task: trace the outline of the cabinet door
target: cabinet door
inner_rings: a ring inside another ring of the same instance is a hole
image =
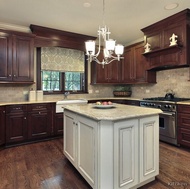
[[[28,138],[29,140],[40,139],[45,138],[51,135],[52,117],[52,112],[50,111],[42,111],[38,110],[40,111],[29,112],[28,115]]]
[[[178,112],[178,143],[182,145],[189,146],[190,148],[190,113],[189,115],[190,110],[190,106],[180,105],[178,107],[179,112],[180,111],[184,111],[185,113],[180,112],[179,114]]]
[[[121,63],[122,66],[121,71],[121,77],[122,75],[121,82],[124,83],[129,83],[133,82],[134,73],[133,66],[133,49],[131,48],[125,48],[124,54],[124,58]]]
[[[116,60],[108,64],[103,67],[102,65],[95,62],[92,62],[91,65],[91,82],[92,84],[111,83],[119,83],[120,81],[121,65],[121,61],[116,61]]]
[[[159,117],[157,116],[151,116],[153,117],[144,118],[140,119],[139,141],[140,147],[139,146],[140,152],[139,157],[140,157],[139,161],[140,163],[140,172],[139,170],[140,176],[140,182],[142,182],[153,177],[158,175],[159,173]]]
[[[178,130],[178,143],[185,146],[190,147],[190,129],[187,129],[179,127]]]
[[[115,187],[113,188],[130,188],[138,184],[138,178],[139,170],[138,172],[139,166],[139,161],[138,159],[139,155],[138,132],[138,120],[132,120],[128,121],[121,121],[114,124],[114,139],[115,143],[114,148],[114,183]]]
[[[114,61],[107,65],[105,65],[105,66],[107,70],[107,77],[108,83],[119,83],[120,81],[121,69],[120,71],[121,67],[121,61],[114,60]]]
[[[27,137],[27,113],[13,113],[11,114],[7,114],[6,117],[6,144],[21,142],[22,142],[26,141]]]
[[[0,32],[0,81],[11,81],[12,79],[12,41],[10,35],[2,32]]]
[[[121,82],[124,83],[155,83],[156,81],[156,72],[151,71],[147,71],[149,64],[146,58],[142,55],[144,51],[144,42],[141,42],[125,48],[124,56],[124,60],[122,60],[122,77]]]
[[[13,79],[14,81],[18,81],[33,82],[34,78],[34,65],[33,61],[34,51],[34,39],[30,37],[24,36],[15,36],[14,34],[13,39]]]
[[[92,187],[94,186],[96,177],[95,172],[97,172],[97,168],[95,166],[95,160],[96,158],[95,149],[97,149],[97,141],[95,137],[96,135],[97,137],[97,130],[98,126],[97,122],[91,119],[85,117],[79,116],[77,116],[77,141],[77,158],[78,164],[77,162],[78,168],[78,170],[81,174],[87,181]]]
[[[64,113],[64,153],[65,155],[75,167],[77,166],[77,162],[76,157],[77,159],[76,143],[77,139],[76,130],[77,125],[76,124],[76,114],[65,110]]]
[[[150,73],[147,72],[148,64],[148,63],[145,57],[142,55],[144,51],[144,43],[141,44],[134,47],[134,55],[133,53],[134,59],[134,69],[133,67],[134,73],[134,79],[136,83],[144,82],[148,81],[148,77],[146,76]]]
[[[0,107],[0,146],[4,144],[5,144],[5,107]]]
[[[54,129],[54,135],[57,136],[63,136],[63,113],[57,113],[55,114]]]

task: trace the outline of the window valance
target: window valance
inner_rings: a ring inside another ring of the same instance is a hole
[[[64,72],[84,72],[84,61],[85,55],[84,57],[84,52],[82,51],[71,49],[55,47],[42,47],[41,50],[41,69],[44,70],[50,70]]]

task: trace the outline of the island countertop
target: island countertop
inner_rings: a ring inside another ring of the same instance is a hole
[[[93,105],[95,104],[88,104],[86,105],[68,105],[64,107],[65,110],[69,110],[78,114],[83,115],[90,118],[97,120],[108,120],[112,121],[115,120],[130,119],[128,118],[142,117],[159,114],[160,113],[162,113],[163,112],[159,109],[148,108],[135,106],[118,104],[114,104],[115,107],[109,108],[98,108]]]

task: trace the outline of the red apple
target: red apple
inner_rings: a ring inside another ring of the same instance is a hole
[[[103,103],[102,101],[102,105],[108,105],[108,102],[104,101]]]
[[[112,102],[110,101],[108,101],[108,105],[112,105]]]

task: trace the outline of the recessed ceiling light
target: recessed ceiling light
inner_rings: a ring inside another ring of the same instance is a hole
[[[178,7],[180,5],[177,3],[171,3],[173,4],[169,4],[164,7],[166,10],[172,10]]]
[[[92,5],[88,2],[86,2],[82,5],[87,8],[91,6]]]

